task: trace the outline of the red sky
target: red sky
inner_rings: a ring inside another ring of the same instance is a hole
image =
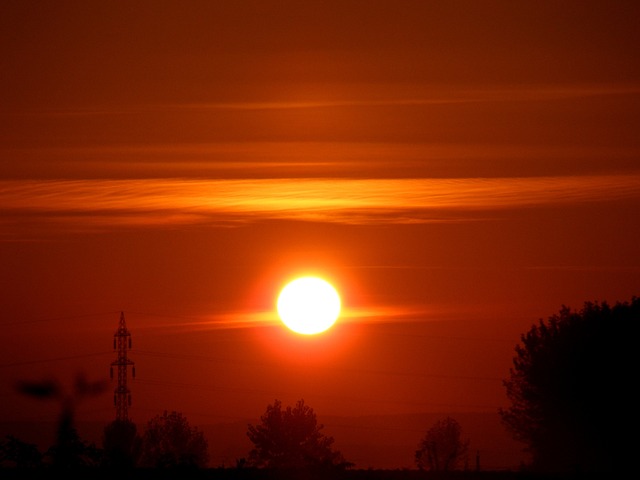
[[[16,396],[15,379],[39,380],[50,375],[68,383],[79,370],[95,380],[108,377],[113,333],[123,310],[134,341],[131,356],[137,367],[130,416],[140,423],[166,409],[183,412],[193,424],[258,417],[276,397],[286,405],[303,397],[320,416],[495,410],[507,403],[501,381],[507,376],[518,336],[565,305],[578,308],[586,301],[625,301],[640,293],[640,64],[638,57],[640,8],[636,2],[546,1],[357,2],[351,1],[3,2],[0,6],[0,290],[4,347],[0,352],[0,419],[55,419],[57,409]],[[345,314],[328,334],[306,339],[283,330],[274,312],[276,294],[288,279],[309,272],[322,274],[341,290]],[[109,394],[78,406],[78,417],[111,420],[115,414]]]

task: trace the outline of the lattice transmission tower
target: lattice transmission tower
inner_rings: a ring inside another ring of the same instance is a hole
[[[114,376],[114,366],[117,366],[118,376],[118,384],[114,391],[114,403],[116,410],[116,421],[128,421],[128,408],[131,404],[131,393],[127,385],[128,371],[128,367],[132,366],[132,377],[135,378],[135,365],[133,361],[128,358],[128,350],[132,347],[131,335],[126,326],[124,314],[125,313],[121,312],[119,326],[114,335],[114,348],[117,352],[117,359],[111,363],[110,375],[112,380]]]

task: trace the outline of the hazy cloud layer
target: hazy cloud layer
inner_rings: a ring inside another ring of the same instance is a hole
[[[510,178],[395,179],[279,179],[191,180],[177,179],[6,181],[1,182],[0,202],[3,206],[2,222],[5,235],[17,232],[35,222],[62,225],[72,230],[106,229],[115,226],[143,227],[148,226],[202,224],[230,224],[274,219],[362,224],[476,220],[479,213],[524,207],[635,198],[640,197],[640,175],[585,176]]]

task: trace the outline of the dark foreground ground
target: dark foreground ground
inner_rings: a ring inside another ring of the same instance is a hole
[[[281,471],[245,469],[222,469],[184,470],[180,469],[150,470],[139,469],[127,471],[114,471],[94,469],[63,471],[51,469],[28,469],[0,468],[0,480],[25,479],[54,479],[121,480],[191,480],[354,480],[568,480],[588,478],[611,480],[624,477],[613,474],[544,474],[515,471],[473,471],[444,473],[440,472],[427,472],[416,470],[361,470],[357,469],[342,471],[324,472],[310,471]]]

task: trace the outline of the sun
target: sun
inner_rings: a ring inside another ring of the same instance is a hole
[[[295,279],[286,285],[279,294],[277,302],[277,311],[283,323],[294,332],[307,335],[311,335],[323,332],[332,326],[336,321],[340,313],[341,303],[339,294],[331,284],[321,278],[310,276]]]

